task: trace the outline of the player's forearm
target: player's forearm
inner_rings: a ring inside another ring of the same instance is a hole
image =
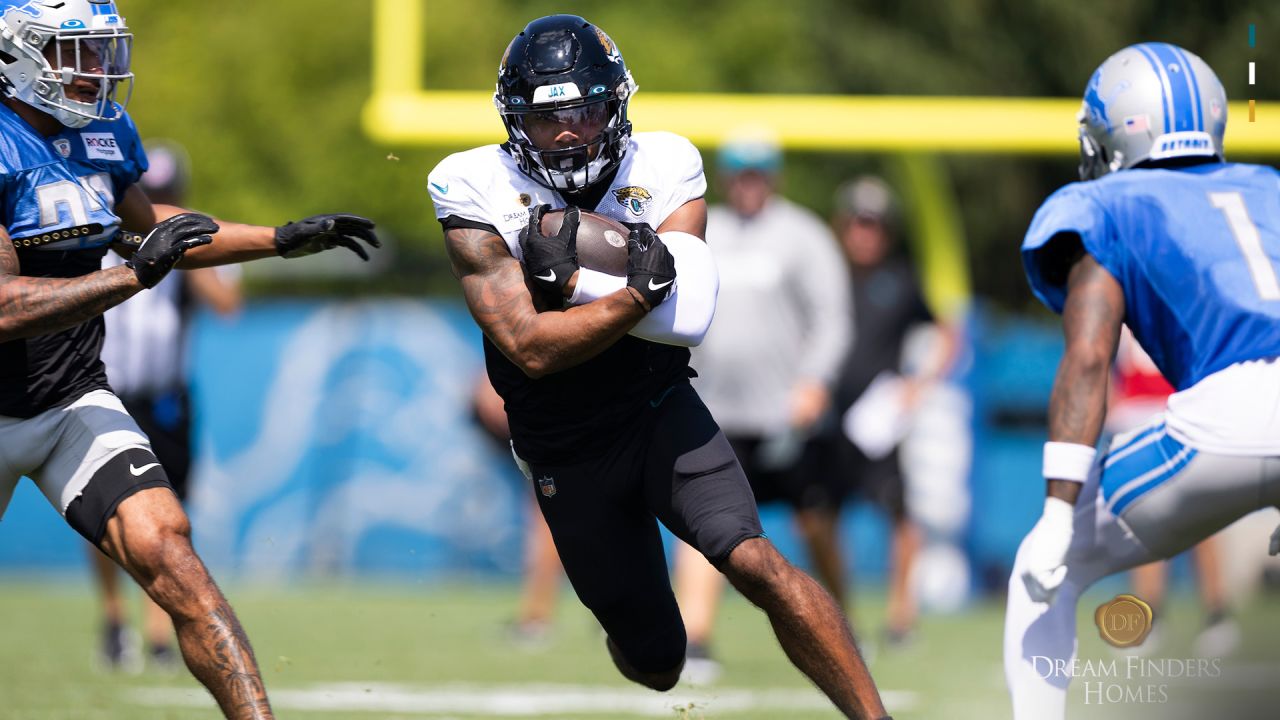
[[[276,256],[275,228],[216,220],[220,230],[213,235],[214,243],[187,251],[177,267],[188,269],[237,263]],[[154,204],[157,223],[174,216],[191,211],[175,206]]]
[[[545,312],[534,315],[518,327],[512,329],[508,355],[528,376],[537,378],[582,364],[609,348],[629,332],[647,314],[632,290],[623,289],[588,305],[572,307],[562,312]]]
[[[99,315],[144,289],[131,268],[122,265],[70,279],[39,278],[10,275],[0,278],[0,342],[46,334],[72,327]]]
[[[679,281],[671,296],[635,325],[629,334],[649,341],[684,347],[697,347],[705,337],[714,316],[719,285],[719,274],[710,251],[702,240],[694,236],[677,231],[664,233],[661,238],[675,260]],[[571,293],[570,302],[575,305],[587,304],[609,295],[626,286],[627,279],[583,268],[575,274],[576,284]]]
[[[1049,441],[1091,446],[1097,443],[1105,416],[1108,379],[1110,364],[1106,358],[1082,353],[1073,354],[1069,351],[1061,362],[1051,397],[1049,413]],[[1074,503],[1080,491],[1080,483],[1049,479],[1048,495]]]
[[[190,269],[238,263],[277,256],[274,240],[275,228],[217,221],[221,229],[213,236],[213,243],[187,251],[178,265],[179,268]]]
[[[1096,445],[1105,416],[1107,390],[1124,314],[1124,297],[1119,285],[1109,273],[1090,256],[1084,255],[1074,263],[1068,277],[1068,293],[1063,312],[1063,326],[1066,349],[1056,377],[1049,408],[1049,441],[1091,447]],[[1079,477],[1049,475],[1049,494],[1074,503],[1079,491]]]

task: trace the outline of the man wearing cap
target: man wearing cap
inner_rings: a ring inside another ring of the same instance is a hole
[[[185,502],[191,458],[190,411],[184,347],[189,323],[197,302],[224,316],[238,311],[241,301],[238,266],[186,270],[168,274],[151,292],[139,294],[104,313],[106,328],[102,357],[113,390],[147,437],[177,496]],[[103,618],[100,659],[106,669],[134,672],[142,667],[135,634],[128,631],[119,582],[120,574],[114,561],[91,546],[89,555],[101,591]],[[189,162],[185,149],[175,143],[157,141],[144,144],[150,166],[138,183],[153,202],[184,207],[189,183]],[[144,595],[146,660],[160,670],[177,671],[180,659],[173,645],[173,625],[166,612]],[[103,268],[110,268],[125,261],[115,254],[104,255]]]
[[[880,397],[891,397],[897,411],[889,414],[905,418],[915,411],[925,389],[951,366],[955,343],[945,326],[930,360],[921,364],[921,371],[905,378],[899,376],[904,340],[911,328],[934,321],[910,260],[896,246],[897,215],[892,190],[879,177],[863,176],[843,184],[836,192],[834,225],[852,277],[853,331],[859,339],[843,360],[835,390],[834,405],[842,416],[874,386],[893,389]],[[893,523],[886,639],[891,646],[907,641],[915,622],[916,608],[909,584],[911,567],[921,544],[920,535],[908,512],[904,479],[896,441],[879,448],[862,447],[841,435],[832,435],[829,457],[833,468],[847,478],[849,488],[880,507]]]
[[[799,530],[805,539],[819,578],[840,604],[843,596],[843,572],[835,529],[836,510],[842,498],[838,488],[810,467],[809,440],[829,418],[830,392],[850,340],[850,306],[848,280],[834,237],[819,216],[776,193],[782,157],[777,143],[768,133],[738,131],[720,150],[718,162],[726,204],[708,208],[707,239],[721,272],[717,316],[702,345],[694,350],[695,386],[730,441],[760,503],[783,501],[794,509]],[[681,547],[677,563],[677,592],[690,639],[685,679],[704,682],[714,681],[720,668],[709,658],[708,641],[723,580],[698,553]]]

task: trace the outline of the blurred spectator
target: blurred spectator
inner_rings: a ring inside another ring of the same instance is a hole
[[[834,239],[822,218],[776,194],[782,153],[774,140],[764,133],[742,133],[723,145],[717,160],[727,204],[709,208],[707,237],[721,274],[716,318],[702,345],[694,349],[695,387],[728,438],[751,483],[758,503],[784,501],[794,509],[798,526],[807,543],[818,577],[839,603],[843,599],[844,581],[835,523],[841,495],[831,476],[816,474],[807,466],[809,440],[830,409],[830,389],[849,342],[849,286]],[[677,551],[676,590],[690,643],[684,677],[693,682],[714,680],[720,669],[710,659],[708,644],[724,579],[699,553],[682,544]]]
[[[545,643],[550,631],[563,573],[561,562],[548,526],[527,483],[520,488],[520,496],[525,498],[526,522],[524,572],[520,605],[517,616],[510,628],[510,638],[518,644],[530,648],[535,648]],[[481,373],[473,389],[473,407],[476,419],[503,454],[511,454],[509,426],[503,401],[492,385],[486,373]],[[517,460],[526,481],[532,481],[525,466]]]
[[[1112,436],[1138,428],[1164,412],[1168,397],[1174,390],[1125,325],[1114,365],[1115,375],[1104,429]],[[1203,627],[1194,640],[1193,652],[1200,657],[1221,657],[1231,654],[1240,644],[1240,630],[1231,615],[1223,583],[1218,539],[1213,536],[1196,545],[1192,551],[1201,600],[1205,616]],[[1149,604],[1157,617],[1161,617],[1167,592],[1168,562],[1160,561],[1141,566],[1131,571],[1134,593]],[[1156,622],[1146,640],[1134,650],[1149,654],[1157,652],[1163,642],[1162,623]]]
[[[854,344],[843,362],[834,399],[846,432],[832,442],[829,466],[844,474],[856,492],[880,507],[893,523],[886,638],[891,646],[907,640],[916,622],[917,606],[910,582],[912,567],[921,545],[921,533],[909,513],[899,451],[924,392],[947,372],[953,361],[957,344],[953,330],[943,326],[931,360],[919,364],[915,374],[903,378],[900,371],[904,340],[914,326],[935,321],[926,304],[914,268],[897,243],[898,217],[893,193],[882,179],[866,175],[842,185],[836,193],[833,223],[848,263],[852,280]]]
[[[185,350],[188,325],[197,301],[224,316],[239,311],[238,266],[173,272],[152,290],[137,295],[105,313],[106,330],[102,357],[113,390],[149,440],[180,500],[185,500],[191,459],[191,418]],[[135,634],[127,630],[117,567],[106,555],[90,547],[90,553],[102,595],[104,624],[101,646],[102,661],[107,668],[131,671],[141,670],[142,662]],[[150,167],[138,183],[153,203],[185,205],[190,163],[184,149],[176,144],[156,142],[145,145]],[[144,594],[144,630],[149,661],[164,670],[178,670],[179,657],[173,645],[173,627],[168,615]],[[120,264],[124,260],[111,252],[104,259],[104,267]]]

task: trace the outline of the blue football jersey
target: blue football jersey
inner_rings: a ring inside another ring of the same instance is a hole
[[[99,270],[108,245],[120,228],[120,219],[115,213],[116,202],[147,168],[147,161],[133,121],[126,115],[114,122],[95,121],[80,129],[62,128],[58,134],[44,137],[8,107],[0,103],[0,218],[14,243],[22,276],[71,279]],[[29,417],[51,408],[67,405],[90,391],[109,387],[100,357],[104,333],[103,318],[96,317],[73,327],[47,334],[0,343],[0,416]],[[55,231],[94,224],[103,228],[91,234],[35,244],[35,240],[56,235]]]
[[[1043,249],[1060,233],[1078,234],[1086,251],[1113,275],[1122,286],[1126,304],[1126,324],[1166,378],[1180,391],[1192,386],[1205,377],[1238,362],[1280,355],[1280,173],[1269,167],[1244,164],[1212,163],[1177,169],[1133,169],[1112,173],[1096,180],[1064,186],[1038,209],[1022,246],[1023,265],[1035,295],[1055,312],[1062,312],[1065,299],[1061,268],[1048,267],[1054,256]]]
[[[0,180],[3,184],[0,217],[20,251],[25,250],[21,241],[57,230],[92,224],[102,225],[103,231],[97,234],[39,245],[41,251],[60,251],[99,247],[108,243],[119,228],[119,219],[114,213],[115,201],[147,170],[147,161],[135,126],[127,114],[115,122],[95,121],[80,129],[64,128],[55,136],[45,137],[38,133],[7,106],[0,105]]]

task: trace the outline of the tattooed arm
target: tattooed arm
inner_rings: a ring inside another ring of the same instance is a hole
[[[143,289],[133,270],[123,265],[70,279],[24,277],[20,275],[19,259],[7,232],[0,227],[0,342],[46,334],[72,327],[104,313],[109,308],[119,304]]]
[[[1063,324],[1066,348],[1056,376],[1049,407],[1049,440],[1092,446],[1097,442],[1105,416],[1107,389],[1125,311],[1123,290],[1115,278],[1092,257],[1081,250],[1067,277],[1067,296],[1063,314]],[[1074,504],[1081,487],[1081,483],[1058,480],[1049,480],[1049,494]]]
[[[575,366],[595,356],[622,338],[647,312],[635,290],[625,288],[595,302],[561,311],[539,313],[534,305],[532,289],[526,285],[525,272],[500,237],[484,230],[453,227],[446,232],[446,245],[455,275],[460,280],[466,301],[473,317],[489,339],[528,376],[536,378]]]

